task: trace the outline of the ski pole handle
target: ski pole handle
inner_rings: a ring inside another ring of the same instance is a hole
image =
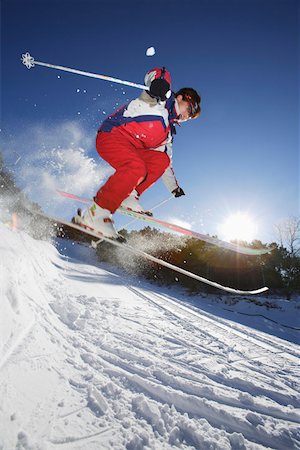
[[[129,86],[138,88],[144,90],[149,90],[149,87],[131,82],[112,77],[93,73],[83,71],[57,65],[54,65],[38,61],[36,61],[28,52],[22,55],[22,63],[29,69],[38,65],[59,70],[73,73],[85,76],[104,80]]]

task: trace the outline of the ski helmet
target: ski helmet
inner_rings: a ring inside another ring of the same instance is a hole
[[[177,92],[175,93],[175,97],[178,97],[180,94],[183,98],[183,100],[189,103],[190,111],[190,117],[193,119],[198,118],[201,112],[200,102],[201,104],[201,98],[197,91],[192,88],[186,87],[187,88],[182,88]]]

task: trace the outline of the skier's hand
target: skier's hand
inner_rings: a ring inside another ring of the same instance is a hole
[[[172,193],[175,197],[175,198],[185,195],[185,194],[182,188],[180,187],[177,188],[172,191]]]
[[[170,84],[164,79],[159,78],[154,80],[153,80],[150,86],[149,91],[150,95],[155,98],[159,99],[160,101],[164,101],[168,98],[169,98],[171,93],[170,88]]]

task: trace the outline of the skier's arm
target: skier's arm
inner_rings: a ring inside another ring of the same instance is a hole
[[[163,181],[167,188],[171,193],[179,187],[176,179],[172,165],[170,163],[170,165],[166,170],[162,177]]]
[[[172,142],[171,142],[166,145],[166,152],[168,155],[170,159],[170,164],[169,166],[166,170],[162,177],[163,181],[167,188],[175,197],[179,197],[180,196],[185,195],[184,191],[180,188],[176,178],[172,164]]]

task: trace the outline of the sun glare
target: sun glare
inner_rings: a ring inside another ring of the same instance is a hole
[[[250,242],[256,238],[257,227],[252,218],[246,213],[239,212],[230,215],[219,228],[220,233],[222,238],[228,241],[232,241],[233,240]]]

